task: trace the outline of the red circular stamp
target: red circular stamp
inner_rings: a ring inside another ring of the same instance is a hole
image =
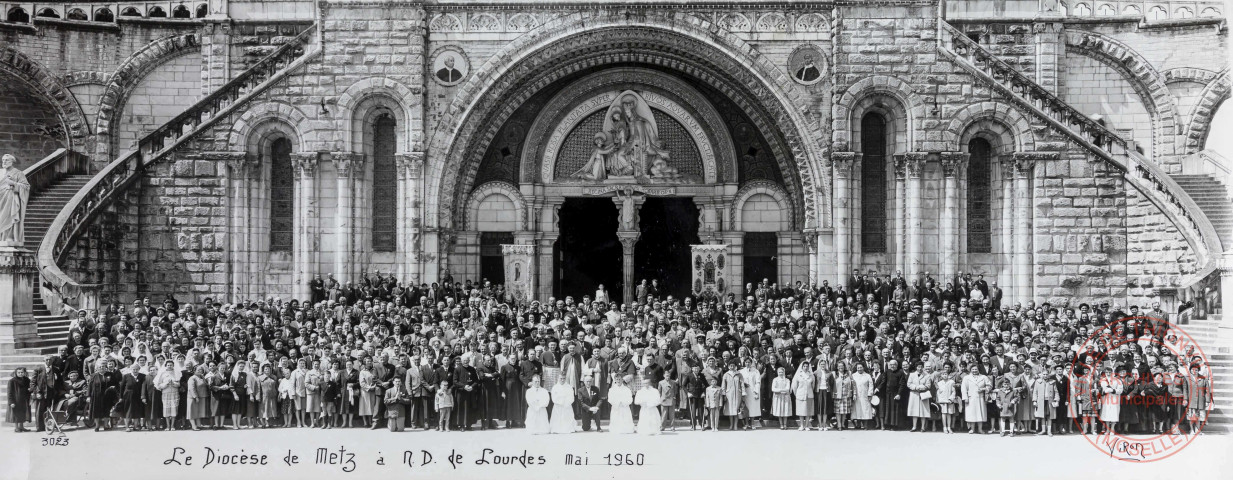
[[[1212,407],[1213,397],[1210,364],[1199,343],[1181,328],[1165,320],[1152,317],[1139,316],[1125,318],[1097,328],[1075,351],[1070,364],[1070,414],[1078,430],[1089,443],[1111,458],[1133,462],[1149,462],[1163,460],[1183,450],[1201,433]]]

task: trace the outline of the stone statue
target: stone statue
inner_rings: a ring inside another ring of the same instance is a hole
[[[650,169],[650,176],[654,179],[674,180],[680,178],[680,174],[678,170],[668,164],[669,156],[667,150],[664,146],[661,139],[657,146],[661,153],[653,158]]]
[[[23,220],[30,193],[30,185],[23,172],[15,167],[16,158],[10,154],[5,154],[2,159],[3,172],[0,176],[0,245],[14,245],[19,246],[24,243],[24,233]]]
[[[659,158],[666,160],[667,151],[663,149],[658,137],[658,129],[649,105],[634,91],[626,91],[621,94],[609,108],[603,129],[610,134],[616,148],[612,155],[612,168],[608,170],[610,175],[623,175],[614,172],[627,166],[635,177],[646,177],[650,166]]]
[[[632,194],[618,195],[620,201],[619,230],[624,231],[635,231],[639,230],[637,215],[638,204]]]
[[[585,165],[571,176],[587,180],[601,181],[607,178],[611,168],[611,163],[610,156],[616,148],[610,144],[608,133],[602,132],[598,132],[594,137],[595,148]]]

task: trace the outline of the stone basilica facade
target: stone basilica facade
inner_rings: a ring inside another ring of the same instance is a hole
[[[195,5],[167,2],[0,2],[1,152],[14,152],[35,185],[28,222],[25,246],[38,260],[37,304],[81,306],[172,293],[188,300],[307,295],[308,281],[321,273],[349,282],[376,270],[419,283],[483,278],[507,284],[523,298],[590,294],[602,283],[617,297],[643,278],[658,278],[671,293],[743,293],[749,281],[845,283],[853,271],[946,281],[968,272],[998,281],[1012,302],[1044,301],[1138,303],[1213,298],[1230,244],[1229,219],[1198,197],[1215,191],[1227,205],[1228,163],[1204,149],[1215,110],[1230,94],[1224,4],[1210,1],[892,0],[753,2],[362,0],[213,0]]]

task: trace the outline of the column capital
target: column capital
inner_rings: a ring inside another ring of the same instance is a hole
[[[1014,171],[1021,175],[1030,175],[1034,168],[1036,162],[1055,160],[1061,159],[1059,152],[1014,152],[1011,156]]]
[[[401,175],[409,174],[414,178],[418,178],[421,174],[425,158],[425,152],[396,153],[395,157],[398,173]]]
[[[906,171],[906,175],[911,178],[920,178],[922,174],[927,161],[936,156],[936,152],[909,152],[903,155],[904,167]]]
[[[293,166],[300,174],[307,176],[312,176],[315,172],[320,156],[320,152],[295,152],[290,154]]]
[[[893,169],[896,180],[904,180],[907,176],[907,159],[905,154],[896,154],[891,156],[893,165]]]
[[[633,255],[635,246],[640,237],[641,233],[636,231],[630,232],[624,232],[618,231],[616,234],[622,246],[623,253],[627,255]]]
[[[941,162],[945,177],[957,177],[963,169],[968,163],[970,158],[970,154],[961,152],[941,152]]]
[[[858,152],[831,152],[830,157],[830,161],[834,168],[836,177],[846,178],[850,178],[853,166],[859,163],[862,154]]]
[[[366,158],[364,154],[353,152],[333,152],[329,155],[336,167],[340,178],[349,178],[354,170],[362,166]]]

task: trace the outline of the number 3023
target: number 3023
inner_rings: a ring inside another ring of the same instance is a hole
[[[42,446],[69,446],[69,437],[43,437],[41,441]]]
[[[609,466],[643,466],[645,461],[644,454],[631,454],[627,453],[623,454],[618,453],[616,454],[608,454],[603,457]]]

